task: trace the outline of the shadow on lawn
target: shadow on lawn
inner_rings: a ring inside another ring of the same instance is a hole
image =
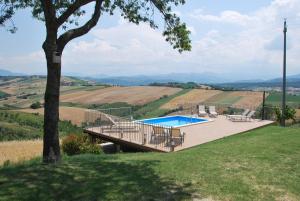
[[[50,166],[42,165],[38,163],[34,164],[11,167],[0,169],[0,200],[178,200],[190,198],[192,193],[185,191],[189,186],[179,186],[170,180],[160,178],[152,168],[160,161],[122,161],[110,159],[105,157],[87,156],[86,157],[78,156],[67,160],[57,166]]]

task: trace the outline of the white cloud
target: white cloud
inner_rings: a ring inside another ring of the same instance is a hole
[[[248,24],[250,22],[254,20],[256,19],[247,15],[244,15],[238,12],[229,10],[224,11],[219,14],[221,15],[217,15],[205,14],[205,13],[202,9],[198,9],[194,11],[189,15],[193,18],[202,21],[206,21],[224,23],[230,23],[244,26]]]
[[[287,16],[289,25],[288,36],[289,47],[288,52],[288,73],[299,73],[300,31],[299,26],[292,25],[299,18],[300,8],[300,0],[274,0],[269,5],[248,13],[240,13],[236,11],[225,10],[217,14],[211,14],[201,9],[194,10],[191,15],[181,12],[181,16],[190,15],[188,28],[192,33],[193,42],[192,52],[180,54],[169,45],[161,35],[161,31],[152,29],[147,25],[142,23],[138,26],[127,22],[121,18],[116,26],[108,28],[99,28],[92,31],[88,38],[76,40],[66,47],[63,57],[63,71],[68,72],[75,72],[87,74],[108,74],[112,75],[145,74],[151,74],[175,72],[202,72],[207,71],[221,73],[230,73],[239,79],[266,78],[281,74],[282,56],[281,46],[283,19]],[[25,65],[33,63],[37,66],[43,64],[44,70],[44,56],[42,51],[28,55],[0,60],[0,64],[11,66]],[[210,22],[208,27],[204,22]],[[238,25],[233,27],[228,25]]]
[[[286,16],[289,22],[293,25],[300,9],[300,0],[275,0],[268,6],[259,9],[248,14],[241,14],[235,11],[224,11],[217,15],[204,15],[204,10],[195,10],[190,17],[193,19],[198,19],[200,23],[210,21],[214,27],[213,21],[223,25],[218,31],[215,30],[208,33],[194,44],[194,51],[203,61],[207,65],[217,69],[221,66],[232,72],[240,72],[240,74],[244,74],[256,72],[257,77],[263,77],[265,72],[266,75],[281,74],[283,36],[282,32],[283,28],[283,20]],[[296,55],[300,52],[299,38],[300,32],[299,26],[289,27],[288,34],[288,64],[290,73],[299,73],[299,69],[300,63]],[[230,23],[243,26],[228,34],[226,27],[226,23]],[[270,44],[276,42],[276,47],[270,48]]]

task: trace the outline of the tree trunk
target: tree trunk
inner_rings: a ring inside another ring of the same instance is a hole
[[[59,162],[61,158],[60,154],[59,135],[58,129],[59,115],[59,101],[60,89],[61,67],[61,63],[53,63],[53,53],[57,49],[54,47],[47,47],[44,43],[43,47],[46,55],[47,65],[47,81],[45,94],[44,117],[44,138],[43,143],[44,141],[43,152],[43,163],[55,163]]]

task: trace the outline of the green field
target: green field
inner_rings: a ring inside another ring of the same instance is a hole
[[[5,98],[9,96],[10,95],[2,91],[0,91],[0,99]]]
[[[280,106],[281,104],[282,98],[282,94],[278,92],[274,92],[269,95],[266,100],[266,103],[271,105]],[[296,108],[300,108],[300,95],[293,95],[287,94],[286,98],[287,102],[286,102],[288,105]]]
[[[231,96],[232,92],[228,92],[227,91],[223,92],[214,96],[207,100],[206,101],[207,103],[217,105],[232,105],[238,101],[243,97],[239,96]]]
[[[1,77],[0,80],[1,85],[0,87],[4,87],[11,90],[13,92],[7,100],[0,100],[0,107],[7,105],[5,108],[13,107],[18,108],[27,108],[34,102],[38,101],[43,102],[46,83],[46,78],[42,76],[26,76],[15,79],[14,77],[9,78],[5,78]],[[61,82],[61,86],[60,90],[62,94],[85,90],[95,90],[100,89],[106,87],[105,85],[97,85],[91,86],[87,81],[72,77],[62,77]],[[0,99],[5,97],[5,93],[0,91]]]
[[[0,141],[17,140],[22,140],[41,139],[43,136],[43,116],[40,115],[27,113],[10,111],[0,110]],[[65,136],[71,133],[82,133],[82,129],[77,127],[73,125],[67,121],[59,121],[59,129],[60,137]]]
[[[63,163],[53,166],[42,165],[39,159],[18,165],[10,165],[0,168],[0,200],[190,200],[195,199],[243,201],[261,200],[265,201],[290,200],[300,200],[300,128],[283,128],[275,126],[270,126],[264,128],[212,142],[187,150],[169,154],[147,153],[105,155],[81,155],[73,157],[64,157]]]
[[[133,112],[134,119],[149,118],[163,116],[169,113],[171,111],[166,109],[161,109],[161,106],[165,104],[174,98],[178,96],[180,96],[189,92],[192,89],[183,89],[177,93],[170,96],[163,97],[159,99],[149,103],[145,105],[141,108]]]

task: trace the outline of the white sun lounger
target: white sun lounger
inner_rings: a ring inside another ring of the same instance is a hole
[[[255,111],[252,111],[247,114],[248,115],[237,117],[233,117],[229,120],[236,122],[244,122],[251,121],[253,116],[255,113]]]
[[[251,110],[248,109],[244,110],[244,112],[240,115],[227,115],[226,117],[229,119],[233,118],[237,118],[242,117],[240,118],[245,117],[246,117],[246,116],[250,111]]]
[[[217,117],[218,115],[218,113],[216,111],[215,106],[209,106],[209,113],[211,117]]]
[[[201,117],[203,117],[207,115],[207,112],[205,110],[205,106],[203,105],[198,105],[198,115]]]

